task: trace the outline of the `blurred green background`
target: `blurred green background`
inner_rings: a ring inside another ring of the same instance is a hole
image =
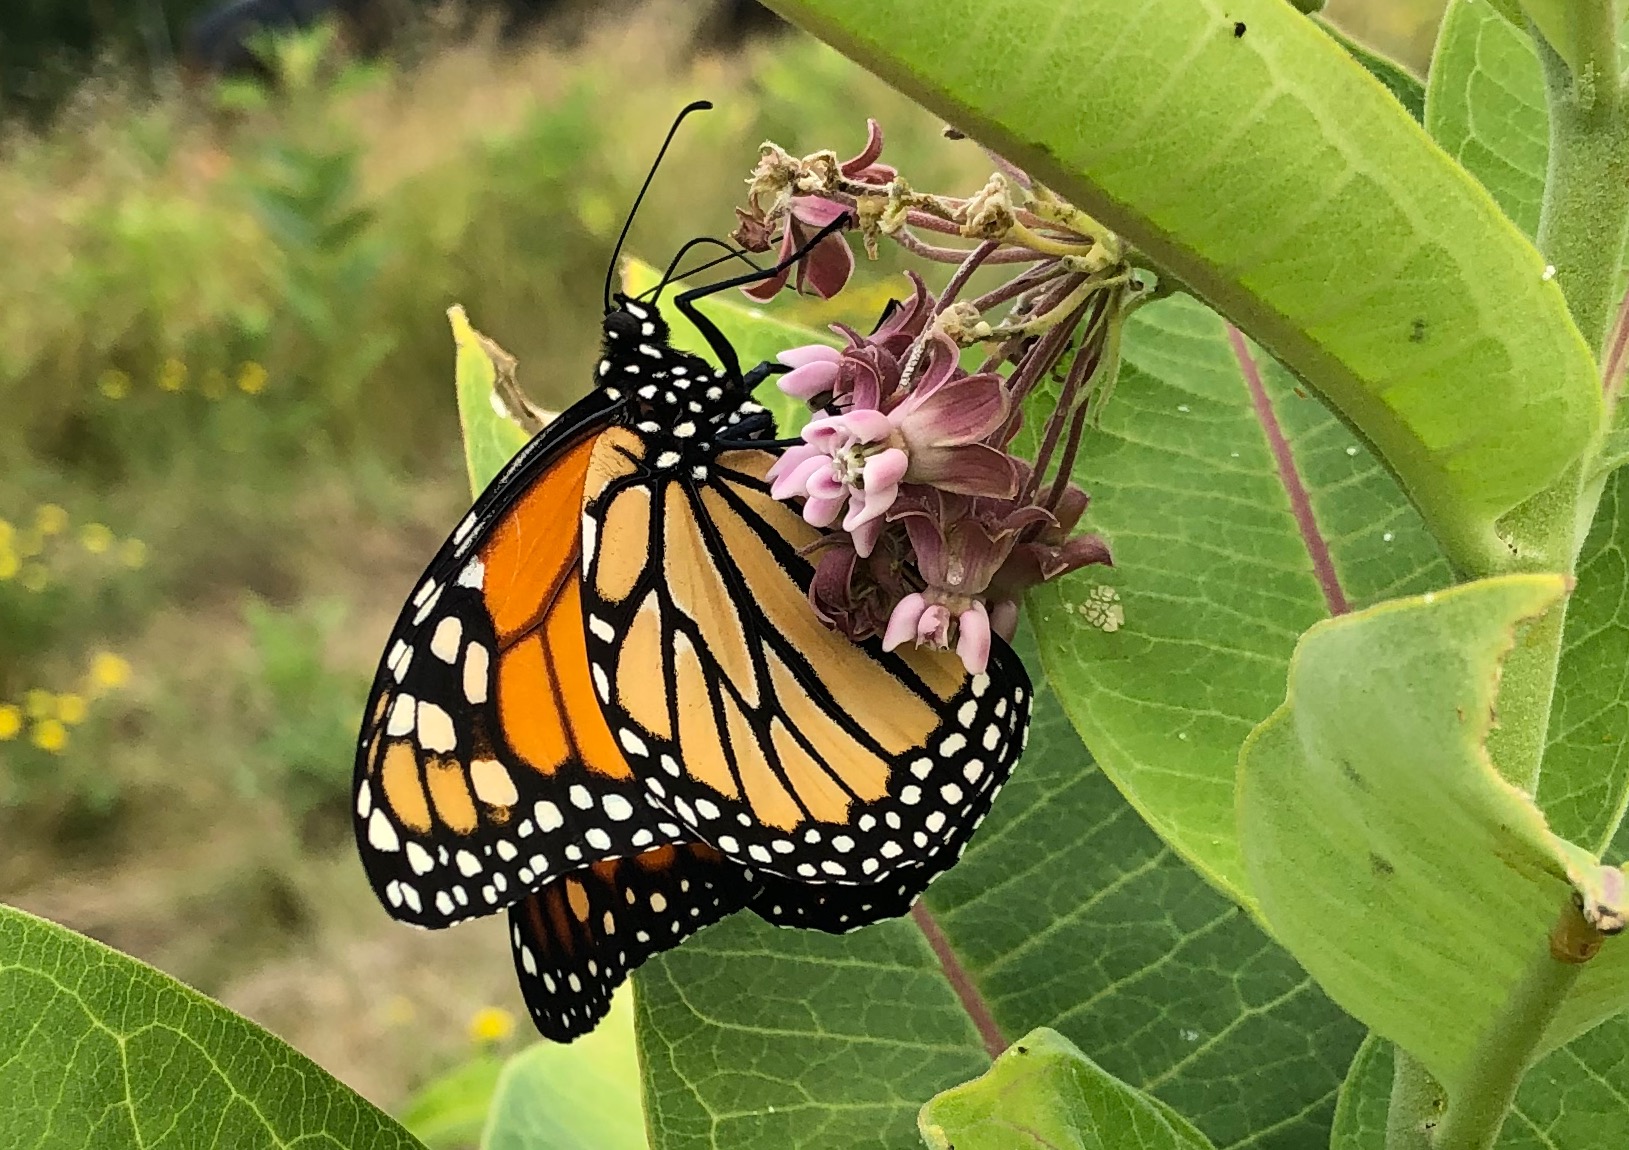
[[[923,188],[976,188],[988,164],[971,144],[944,141],[937,121],[798,34],[698,49],[694,2],[619,6],[615,21],[543,25],[522,42],[444,13],[417,18],[385,59],[349,60],[335,35],[305,35],[276,50],[277,87],[180,79],[151,5],[15,0],[0,13],[0,726],[0,897],[148,960],[272,1028],[378,1103],[397,1111],[434,1074],[525,1041],[501,917],[436,936],[395,927],[372,899],[349,844],[348,794],[356,716],[388,628],[423,564],[468,502],[451,393],[452,345],[443,312],[455,301],[520,359],[522,384],[544,405],[560,406],[585,389],[597,334],[599,286],[616,227],[674,111],[703,95],[719,108],[687,124],[634,231],[631,251],[659,261],[693,234],[724,234],[763,138],[797,151],[858,149],[868,112],[887,126],[887,157]],[[1423,70],[1443,0],[1334,0],[1326,11],[1352,32]],[[873,314],[889,286],[876,276],[845,302]]]

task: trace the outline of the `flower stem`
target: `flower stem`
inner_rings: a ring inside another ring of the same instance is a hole
[[[999,246],[996,241],[988,240],[983,242],[969,252],[940,294],[935,314],[941,313],[953,303],[975,271]]]
[[[972,249],[947,247],[927,244],[904,227],[892,233],[891,238],[912,254],[941,263],[961,263]],[[992,253],[985,262],[1000,263],[1041,262],[1049,257],[1023,247],[1005,247]]]

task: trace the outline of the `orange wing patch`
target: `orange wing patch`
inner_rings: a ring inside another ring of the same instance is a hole
[[[590,437],[565,453],[544,480],[535,483],[497,525],[479,553],[484,569],[483,593],[502,648],[538,624],[554,600],[563,581],[578,558],[582,501],[589,463],[599,437]]]

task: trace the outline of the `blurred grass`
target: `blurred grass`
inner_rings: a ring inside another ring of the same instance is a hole
[[[685,57],[687,6],[656,4],[563,50],[542,42],[504,50],[476,36],[421,50],[414,69],[344,63],[321,34],[283,46],[278,93],[239,84],[150,98],[115,74],[94,76],[49,129],[8,128],[0,147],[0,489],[0,843],[0,897],[98,935],[255,1014],[386,1105],[462,1052],[464,1023],[484,1006],[515,1005],[502,929],[464,928],[462,948],[393,929],[373,902],[348,847],[348,795],[355,710],[401,599],[467,501],[460,461],[445,310],[454,303],[519,359],[522,385],[553,410],[585,391],[597,340],[600,286],[615,229],[676,109],[703,95],[719,109],[687,122],[634,229],[628,251],[657,262],[694,234],[725,235],[762,139],[796,150],[858,150],[867,113],[887,126],[886,156],[922,187],[978,187],[989,164],[972,144],[943,141],[938,123],[814,42],[792,36],[726,56]],[[1422,66],[1441,0],[1336,0],[1328,9],[1361,36]],[[897,263],[884,259],[855,299],[874,314]],[[806,306],[805,319],[836,319],[830,308]]]

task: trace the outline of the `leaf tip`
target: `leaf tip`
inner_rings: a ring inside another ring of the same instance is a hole
[[[461,304],[455,304],[448,308],[446,313],[451,327],[456,345],[463,347],[475,341],[477,337],[464,309]]]

